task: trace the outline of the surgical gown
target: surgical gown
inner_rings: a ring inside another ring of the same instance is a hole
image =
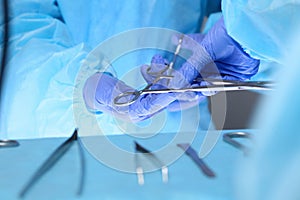
[[[282,67],[277,73],[278,86],[271,95],[264,100],[257,111],[257,116],[252,120],[256,127],[260,127],[257,136],[252,155],[245,162],[244,158],[240,167],[237,173],[237,199],[300,199],[299,184],[300,186],[300,176],[299,172],[300,164],[300,145],[299,130],[300,108],[299,106],[300,96],[298,92],[300,84],[299,80],[300,66],[300,62],[299,58],[300,50],[299,46],[300,42],[300,1],[271,0],[259,1],[238,1],[224,0],[222,5],[224,16],[229,33],[252,55],[264,59],[268,59],[280,63]]]

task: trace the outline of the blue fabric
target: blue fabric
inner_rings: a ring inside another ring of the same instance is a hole
[[[210,0],[208,1],[207,2],[207,7],[206,16],[209,17],[212,13],[216,13],[221,11],[221,0]]]
[[[1,137],[18,138],[29,138],[57,136],[65,136],[76,126],[74,121],[72,104],[75,79],[83,60],[91,49],[104,40],[120,32],[135,28],[152,26],[165,27],[185,32],[195,32],[199,30],[207,1],[193,1],[187,2],[182,0],[175,2],[170,0],[160,1],[136,1],[115,3],[111,1],[79,1],[73,2],[65,0],[56,1],[50,0],[45,1],[23,0],[21,1],[10,1],[11,9],[10,22],[11,28],[9,60],[2,106],[3,116],[1,122]],[[137,66],[136,55],[132,55],[132,57],[124,60],[120,59],[116,62],[116,70],[119,77],[131,70],[133,66]],[[112,118],[102,114],[98,122],[104,124],[109,135],[122,132]],[[170,123],[163,127],[165,131],[174,130],[174,123]],[[180,112],[178,113],[166,114],[172,119],[180,119]],[[138,63],[147,62],[147,56],[141,56]],[[189,13],[184,15],[178,15],[178,13]],[[3,28],[1,24],[1,37]],[[117,67],[119,62],[122,67]],[[185,130],[189,130],[188,125]],[[1,15],[1,23],[3,20]]]
[[[74,128],[74,123],[72,119],[72,105],[74,82],[81,61],[86,55],[87,50],[84,45],[74,45],[64,24],[54,18],[47,15],[35,13],[26,13],[12,19],[10,23],[12,29],[10,43],[10,52],[9,61],[7,66],[6,81],[3,89],[4,95],[1,109],[3,113],[2,124],[2,132],[11,138],[27,138],[65,135]]]
[[[254,152],[252,156],[248,161],[243,163],[239,172],[237,182],[240,187],[239,190],[242,192],[238,195],[248,198],[243,199],[273,199],[278,200],[283,198],[292,199],[298,199],[300,196],[299,189],[295,186],[300,184],[300,177],[298,171],[300,167],[300,138],[299,134],[300,129],[299,125],[300,111],[299,103],[300,99],[300,95],[297,91],[300,86],[299,81],[300,65],[300,61],[299,57],[300,49],[298,45],[300,41],[299,36],[300,30],[295,32],[294,42],[295,46],[290,47],[292,53],[286,58],[284,68],[279,71],[278,88],[260,106],[254,123],[261,128],[257,136],[257,144]]]
[[[34,13],[38,14],[38,13],[42,14],[46,14],[56,18],[60,18],[61,16],[59,9],[56,4],[55,2],[57,1],[53,0],[45,0],[41,1],[27,0],[9,0],[9,8],[10,6],[9,14],[9,18],[11,19],[25,13]],[[2,4],[1,2],[0,11],[1,15],[0,16],[0,25],[2,25],[3,21],[3,9]]]
[[[223,16],[222,13],[223,12],[216,12],[218,13],[214,13],[210,14],[205,24],[205,26],[202,32],[204,34],[206,34],[217,21]]]
[[[299,22],[300,14],[299,10],[300,8],[300,0],[267,0],[263,1],[247,0],[222,0],[222,9],[225,21],[225,24],[229,34],[247,50],[250,54],[252,56],[262,59],[266,59],[282,63],[285,57],[290,54],[290,50],[286,47],[294,42],[289,40],[294,32],[295,28],[300,27],[300,20]]]
[[[207,178],[198,167],[188,156],[184,154],[177,160],[173,163],[169,165],[169,183],[163,183],[160,170],[149,173],[145,173],[145,184],[141,187],[137,182],[137,176],[133,173],[124,173],[108,167],[94,158],[89,152],[84,151],[86,166],[84,188],[81,196],[76,195],[80,178],[80,159],[77,145],[75,143],[68,152],[58,161],[56,165],[31,188],[24,199],[62,199],[69,200],[78,199],[83,200],[98,199],[150,199],[169,199],[180,200],[185,199],[234,200],[236,195],[235,190],[234,179],[236,172],[234,167],[240,159],[245,159],[242,152],[224,142],[220,139],[211,153],[202,160],[215,172],[216,178]],[[20,141],[20,146],[16,148],[0,149],[0,156],[4,162],[1,162],[0,171],[1,198],[7,200],[17,199],[20,192],[29,179],[38,168],[46,159],[64,140],[64,138],[46,138],[48,139],[24,140]],[[115,145],[121,149],[132,152],[134,147],[134,139],[142,145],[152,151],[156,150],[172,141],[174,134],[168,133],[166,134],[159,134],[153,137],[148,140],[135,138],[127,135],[116,136],[108,136],[108,139]],[[191,145],[198,152],[206,135],[205,132],[199,132]],[[119,155],[115,155],[110,151],[103,151],[103,154],[122,160]],[[171,148],[179,152],[184,152],[174,144]],[[134,164],[134,159],[125,161]],[[158,154],[160,159],[164,155]],[[98,145],[101,146],[101,139]],[[98,137],[95,141],[99,141]]]
[[[92,0],[87,3],[85,0],[79,0],[75,3],[68,0],[57,0],[58,4],[62,13],[63,18],[72,34],[75,43],[86,42],[92,47],[96,47],[99,43],[115,34],[135,28],[148,27],[161,27],[175,30],[186,33],[199,32],[206,7],[206,0],[184,1],[186,0],[145,0],[142,2],[136,0],[122,1],[100,0],[102,1]]]
[[[264,100],[259,108],[253,122],[255,126],[260,128],[256,137],[256,143],[254,152],[247,161],[243,161],[238,171],[236,182],[238,194],[238,199],[295,199],[299,199],[300,195],[298,187],[300,183],[300,177],[298,171],[300,164],[299,160],[300,152],[299,124],[300,112],[299,106],[300,96],[298,92],[300,86],[299,82],[300,64],[299,56],[300,50],[299,45],[300,23],[299,19],[300,9],[300,1],[294,1],[273,0],[266,1],[239,1],[223,0],[223,13],[229,33],[252,55],[280,63],[282,68],[275,74],[276,78],[277,87],[275,91],[271,93],[269,97]]]

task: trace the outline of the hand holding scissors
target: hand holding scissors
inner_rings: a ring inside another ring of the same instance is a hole
[[[213,93],[221,91],[251,90],[267,90],[271,89],[273,83],[268,81],[248,81],[248,82],[237,80],[230,80],[233,79],[229,76],[224,76],[224,81],[219,73],[211,77],[218,77],[216,78],[196,78],[193,82],[201,83],[196,86],[192,86],[188,83],[188,87],[176,88],[153,88],[153,86],[161,81],[166,80],[164,86],[169,86],[170,80],[175,77],[171,73],[177,57],[179,53],[182,46],[184,47],[189,46],[186,41],[183,45],[184,39],[188,41],[192,38],[187,39],[184,35],[181,35],[178,42],[172,61],[169,65],[167,61],[163,62],[163,58],[158,56],[154,56],[155,62],[159,63],[155,69],[152,65],[147,67],[143,75],[146,79],[148,83],[143,89],[134,91],[125,92],[120,94],[114,98],[114,105],[122,107],[130,105],[136,101],[141,95],[152,94],[177,93],[182,93],[180,94],[191,92]],[[195,70],[190,68],[196,68],[187,62],[181,71],[185,68],[189,71]],[[202,52],[202,48],[198,46],[198,51]],[[151,77],[152,80],[147,80],[147,77]]]
[[[178,41],[178,43],[172,60],[170,64],[166,63],[162,69],[158,71],[153,71],[151,67],[151,65],[147,68],[147,72],[150,76],[154,76],[155,78],[152,82],[147,85],[141,90],[126,92],[122,93],[116,97],[114,99],[114,104],[118,106],[127,106],[135,102],[141,95],[145,94],[149,91],[150,91],[152,86],[156,84],[160,81],[166,78],[167,82],[174,77],[170,74],[176,61],[178,55],[180,51],[183,40],[184,35],[181,35]],[[122,99],[126,99],[123,102]]]
[[[94,75],[87,80],[83,92],[86,105],[88,109],[98,111],[111,113],[116,117],[133,122],[141,121],[151,117],[165,108],[174,105],[179,105],[180,109],[189,107],[194,105],[210,94],[205,94],[202,92],[210,92],[234,90],[263,89],[270,89],[269,82],[248,82],[246,83],[240,80],[247,80],[256,73],[256,63],[245,66],[240,66],[238,61],[234,63],[237,65],[235,72],[230,68],[226,68],[224,64],[219,68],[219,63],[215,62],[220,73],[215,74],[207,64],[211,63],[214,64],[206,50],[197,39],[204,37],[184,36],[180,35],[175,41],[177,46],[174,50],[174,55],[171,63],[165,62],[163,58],[159,60],[152,59],[151,66],[142,66],[141,69],[142,74],[148,85],[141,90],[136,90],[117,78],[104,73],[99,73]],[[186,52],[192,52],[191,56],[186,58],[186,62],[182,65],[176,67],[176,70],[172,70],[176,61],[178,55],[182,56]],[[180,49],[188,50],[181,53]],[[205,71],[201,75],[199,70]],[[205,77],[204,81],[200,78]]]

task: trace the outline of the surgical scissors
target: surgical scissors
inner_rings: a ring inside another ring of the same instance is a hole
[[[127,106],[133,104],[141,95],[150,94],[176,93],[197,92],[215,92],[226,91],[249,90],[269,90],[272,88],[273,82],[267,81],[246,81],[248,82],[240,81],[230,81],[219,79],[200,79],[202,80],[197,79],[197,81],[204,81],[208,84],[204,86],[182,88],[176,89],[172,88],[156,89],[151,89],[152,86],[156,84],[163,79],[167,79],[167,84],[172,77],[171,73],[171,69],[172,70],[182,45],[184,35],[182,34],[180,37],[175,51],[171,63],[161,70],[157,72],[151,72],[151,66],[146,70],[149,75],[156,77],[153,82],[146,85],[143,89],[139,90],[123,92],[114,98],[114,106]]]
[[[135,102],[141,95],[146,94],[149,92],[147,91],[152,91],[150,88],[161,80],[166,78],[169,82],[169,80],[174,77],[170,75],[177,58],[178,55],[180,51],[183,40],[184,35],[182,34],[178,40],[178,44],[174,53],[173,59],[169,65],[166,64],[166,67],[161,70],[157,72],[151,72],[151,65],[147,70],[148,74],[156,77],[153,82],[147,85],[141,90],[131,91],[122,93],[116,97],[115,96],[114,103],[115,105],[120,106],[126,106],[131,104]],[[127,100],[123,102],[119,102],[123,99]],[[167,75],[164,74],[166,73]]]
[[[167,76],[158,76],[153,83],[147,85],[144,89],[131,92],[127,92],[119,94],[114,100],[114,104],[117,106],[127,106],[135,102],[141,95],[150,94],[157,94],[174,93],[197,92],[214,92],[227,91],[250,90],[272,90],[274,83],[270,81],[245,81],[247,82],[239,81],[228,81],[220,79],[203,79],[207,84],[207,85],[195,87],[191,87],[175,89],[150,89],[150,87],[158,81],[163,78],[170,78],[171,76],[165,77]],[[127,100],[128,101],[120,102],[121,99],[127,97]],[[131,99],[128,99],[131,95]]]

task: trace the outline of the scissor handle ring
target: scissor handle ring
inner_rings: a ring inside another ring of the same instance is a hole
[[[132,92],[125,92],[120,94],[114,98],[114,105],[119,106],[126,106],[130,105],[136,101],[139,97],[141,93],[140,91],[136,91]],[[132,96],[134,97],[129,100],[125,102],[121,102],[119,101],[123,98],[130,97],[128,96]]]
[[[146,69],[147,74],[151,75],[152,76],[160,76],[164,74],[162,73],[164,73],[169,69],[169,65],[165,64],[165,68],[157,72],[151,72],[151,65],[147,67],[149,68]]]

